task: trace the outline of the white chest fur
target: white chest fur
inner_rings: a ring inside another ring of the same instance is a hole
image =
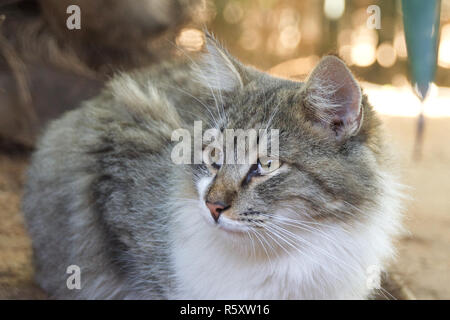
[[[375,220],[367,227],[361,226],[360,231],[353,233],[336,228],[325,230],[334,241],[326,241],[321,237],[310,234],[306,240],[312,245],[304,247],[301,251],[291,250],[289,255],[283,251],[269,260],[256,258],[251,254],[245,256],[229,243],[224,242],[224,238],[217,234],[225,231],[213,228],[200,219],[198,213],[192,212],[189,223],[177,233],[173,243],[172,259],[176,273],[177,287],[173,298],[184,299],[360,299],[365,298],[371,290],[367,285],[368,270],[373,266],[383,268],[384,259],[393,253],[389,237],[384,231],[379,229],[382,225]]]
[[[383,270],[387,259],[391,258],[394,253],[392,238],[400,229],[400,215],[399,194],[395,185],[389,182],[385,187],[386,193],[379,201],[379,208],[373,212],[367,212],[368,220],[350,225],[323,225],[318,232],[310,232],[302,235],[305,242],[301,249],[286,248],[288,252],[279,250],[278,255],[269,255],[271,259],[251,254],[251,250],[240,250],[239,242],[229,241],[220,233],[227,232],[210,226],[199,211],[204,210],[201,205],[183,209],[174,225],[171,256],[177,285],[172,297],[178,299],[365,299],[373,288],[369,278],[376,269]]]

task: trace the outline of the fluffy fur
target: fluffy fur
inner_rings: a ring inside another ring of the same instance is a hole
[[[208,39],[208,52],[201,58],[161,66],[129,75],[118,75],[99,96],[51,124],[39,143],[30,167],[24,197],[23,208],[33,243],[37,282],[55,298],[224,299],[359,299],[370,297],[367,269],[374,265],[383,268],[394,253],[392,241],[400,226],[400,193],[377,118],[350,72],[338,58],[328,57],[321,61],[306,83],[275,78],[240,64],[213,40]],[[175,143],[170,140],[173,130],[184,127],[191,131],[194,119],[221,129],[275,128],[280,130],[280,168],[269,174],[251,174],[253,165],[175,165],[169,155]],[[81,267],[81,290],[69,290],[66,286],[66,267],[74,264]],[[215,223],[204,201],[226,203],[230,205]]]

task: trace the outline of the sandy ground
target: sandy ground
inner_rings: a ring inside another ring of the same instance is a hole
[[[420,161],[414,161],[411,156],[413,152],[413,142],[415,134],[415,118],[405,118],[383,117],[387,130],[391,135],[400,153],[400,157],[403,170],[403,182],[410,188],[406,191],[411,199],[406,202],[405,225],[408,231],[398,244],[399,258],[392,268],[392,272],[399,275],[404,281],[414,296],[419,299],[450,299],[450,118],[428,119],[426,124],[422,157]]]
[[[411,199],[406,202],[405,224],[407,231],[398,242],[399,253],[397,261],[391,266],[391,273],[405,285],[411,297],[422,299],[450,299],[450,126],[450,119],[427,119],[423,156],[420,161],[413,161],[411,156],[415,129],[415,119],[383,116],[386,127],[397,147],[403,174],[403,182],[410,187],[407,192]],[[45,294],[33,283],[30,242],[25,231],[20,211],[20,197],[23,180],[23,173],[27,163],[27,156],[0,154],[0,299],[34,299],[45,298]]]

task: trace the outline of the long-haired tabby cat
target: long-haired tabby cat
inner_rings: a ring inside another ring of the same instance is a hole
[[[304,83],[274,77],[241,64],[208,36],[206,52],[198,58],[163,65],[131,74],[117,75],[99,96],[51,124],[41,139],[33,156],[24,196],[23,208],[33,243],[36,278],[39,285],[55,298],[222,299],[314,299],[368,298],[372,292],[368,282],[368,270],[373,267],[382,269],[393,254],[392,238],[400,227],[399,194],[377,117],[348,68],[338,57],[326,56],[320,61]],[[244,129],[265,127],[279,129],[279,162],[264,158],[252,164],[228,164],[220,161],[210,164],[176,164],[171,160],[173,131],[180,128],[191,130],[196,120],[203,121],[204,127]],[[78,265],[81,271],[81,289],[67,287],[67,266]]]

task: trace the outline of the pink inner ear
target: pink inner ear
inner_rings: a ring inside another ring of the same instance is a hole
[[[361,100],[361,93],[359,88],[352,78],[345,81],[343,86],[337,90],[336,95],[337,101],[342,101],[341,106],[336,109],[336,115],[341,119],[344,124],[354,121],[360,116],[361,110],[360,106]]]
[[[309,76],[307,83],[307,90],[309,91],[306,98],[310,100],[318,113],[318,118],[322,120],[328,119],[329,125],[333,127],[337,136],[348,135],[354,134],[360,127],[362,115],[361,108],[361,90],[350,71],[340,59],[334,56],[328,56],[323,58]],[[309,98],[308,95],[314,95]]]

